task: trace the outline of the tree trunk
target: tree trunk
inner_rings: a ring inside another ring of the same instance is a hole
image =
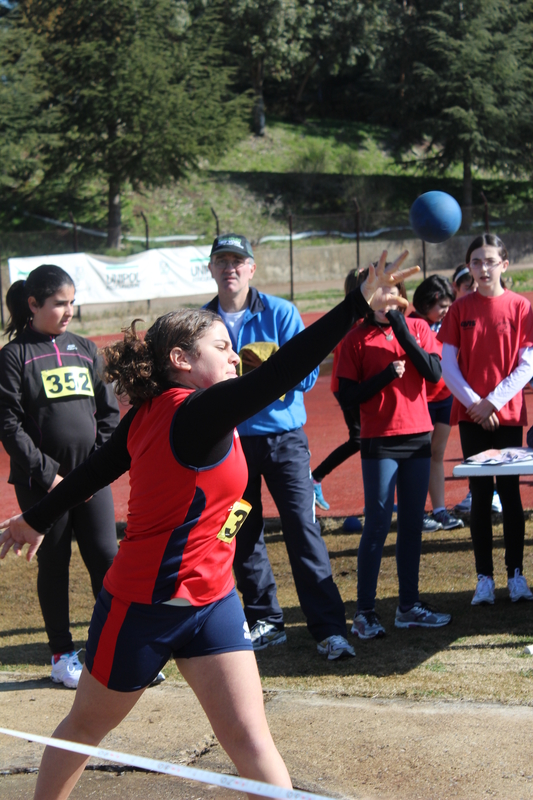
[[[121,242],[121,197],[120,192],[121,188],[120,181],[116,178],[110,176],[109,183],[108,206],[108,227],[107,248],[119,249]]]
[[[468,145],[465,145],[463,156],[463,188],[462,229],[466,231],[470,229],[472,224],[473,211],[472,206],[473,201],[472,178],[472,168],[470,148]]]
[[[252,84],[255,95],[253,110],[253,120],[252,125],[253,133],[258,136],[263,136],[265,132],[265,110],[263,94],[263,86],[264,62],[262,57],[258,57],[252,62],[251,75]]]
[[[319,56],[314,57],[305,74],[293,102],[292,113],[292,117],[296,122],[304,121],[299,112],[298,107],[309,79],[319,60]]]

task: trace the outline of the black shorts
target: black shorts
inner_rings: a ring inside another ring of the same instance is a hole
[[[243,650],[252,650],[251,637],[240,600],[235,589],[223,598],[206,606],[176,606],[164,604],[151,605],[121,601],[102,588],[97,599],[90,626],[86,652],[85,664],[92,676],[109,689],[126,692],[139,690],[149,685],[170,658],[187,658]]]
[[[450,423],[451,410],[453,402],[453,395],[451,395],[444,400],[428,403],[428,408],[431,420],[433,424],[439,423],[449,425]]]

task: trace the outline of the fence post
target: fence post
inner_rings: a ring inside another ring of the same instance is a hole
[[[353,201],[355,208],[355,218],[356,240],[356,266],[358,272],[360,268],[360,208],[356,197],[354,196]]]
[[[485,229],[485,233],[490,233],[489,214],[488,202],[485,195],[483,191],[480,191],[480,194],[484,203],[484,211]]]
[[[68,212],[68,213],[71,223],[73,227],[73,238],[74,252],[77,253],[78,251],[78,243],[77,228],[77,224],[75,220],[71,211]]]
[[[145,228],[145,250],[149,251],[149,226],[147,218],[143,210],[140,210],[139,213],[142,218],[144,222]]]
[[[215,219],[216,223],[216,235],[217,239],[220,234],[220,230],[219,221],[218,217],[213,207],[211,205],[210,209]]]
[[[288,219],[289,223],[289,230],[290,252],[290,299],[292,303],[294,299],[294,291],[293,268],[293,236],[292,213],[289,213]]]

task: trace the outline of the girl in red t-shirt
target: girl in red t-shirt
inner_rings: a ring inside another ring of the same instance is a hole
[[[448,530],[464,526],[463,522],[449,513],[445,506],[445,492],[444,455],[451,428],[449,424],[453,397],[442,378],[437,384],[427,383],[426,388],[428,408],[433,426],[431,442],[431,463],[429,485],[429,493],[433,509],[433,513],[424,517],[424,530],[429,532],[441,529]],[[427,322],[435,338],[439,355],[443,346],[436,340],[436,336],[447,312],[455,298],[454,290],[447,278],[437,275],[431,275],[420,283],[413,295],[414,314]]]
[[[526,407],[522,391],[533,375],[533,314],[530,303],[518,294],[506,290],[500,278],[509,265],[508,255],[503,242],[494,234],[483,234],[473,241],[467,251],[466,261],[478,285],[477,291],[457,300],[446,316],[438,336],[443,345],[443,375],[454,396],[451,424],[458,424],[464,459],[487,449],[522,446],[522,427],[527,423]],[[497,488],[502,504],[506,564],[510,597],[513,602],[522,599],[533,600],[533,596],[522,573],[525,526],[520,494],[519,476],[496,476]],[[495,603],[495,586],[493,576],[491,507],[493,495],[493,477],[470,478],[472,498],[471,531],[478,581],[472,604]]]
[[[365,503],[365,521],[358,554],[358,604],[351,632],[363,640],[383,636],[385,631],[375,610],[376,591],[383,549],[390,527],[396,489],[398,505],[398,527],[396,553],[399,587],[399,603],[395,619],[396,627],[439,627],[450,623],[450,615],[437,612],[419,600],[418,584],[423,515],[428,488],[431,450],[430,432],[432,425],[427,406],[425,382],[437,383],[441,376],[440,359],[433,336],[426,322],[418,319],[409,319],[389,308],[370,314],[364,323],[352,329],[343,340],[337,371],[339,382],[339,401],[346,411],[359,403],[361,418],[361,453]],[[405,297],[404,284],[398,284],[395,291]],[[363,271],[360,281],[367,276]]]

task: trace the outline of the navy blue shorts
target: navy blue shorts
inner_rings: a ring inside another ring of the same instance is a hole
[[[86,649],[85,665],[93,677],[109,689],[123,692],[136,691],[149,685],[170,658],[186,658],[252,649],[250,633],[238,595],[235,588],[221,600],[203,607],[189,606],[153,605],[124,602],[102,589],[97,599],[91,621]]]
[[[453,395],[451,395],[444,400],[436,402],[429,402],[428,405],[429,414],[433,425],[437,423],[448,425],[450,424],[451,411],[453,400]]]

